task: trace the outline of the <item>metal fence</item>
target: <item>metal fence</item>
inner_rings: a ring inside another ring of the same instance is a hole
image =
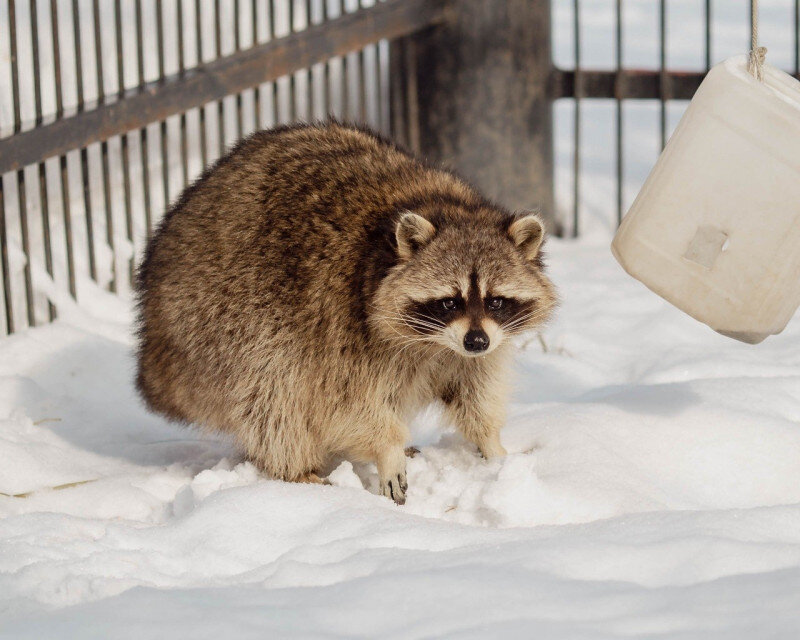
[[[664,147],[677,117],[669,117],[670,107],[676,106],[675,113],[679,116],[712,65],[728,55],[747,52],[750,48],[752,0],[696,0],[692,2],[678,2],[666,0],[648,0],[636,3],[629,0],[552,0],[570,15],[570,33],[560,33],[561,37],[570,40],[572,45],[570,68],[554,68],[552,98],[565,100],[570,106],[572,125],[568,134],[571,147],[572,165],[569,169],[572,194],[560,193],[561,214],[558,227],[562,235],[577,237],[582,233],[582,204],[585,200],[581,188],[584,171],[582,159],[584,115],[583,108],[588,101],[613,101],[614,145],[605,150],[607,160],[613,165],[615,187],[612,202],[604,203],[613,216],[612,225],[618,224],[630,203],[626,196],[625,107],[634,103],[656,103],[658,112],[656,134],[660,149]],[[765,42],[770,48],[769,61],[779,60],[786,71],[800,78],[800,0],[761,0],[761,16],[771,9],[781,12],[773,22],[779,20],[788,37]],[[654,28],[646,34],[655,41],[657,53],[654,68],[644,69],[625,65],[623,47],[631,33],[625,33],[623,11],[635,4],[656,14]],[[702,54],[692,70],[672,69],[668,63],[668,46],[670,42],[669,11],[677,8],[683,10],[684,24],[672,27],[686,28],[686,19],[699,26],[696,40]],[[590,8],[613,11],[613,29],[608,38],[613,47],[611,64],[600,69],[584,52],[583,19]],[[726,49],[720,55],[714,51],[714,30],[722,21],[725,17],[724,26],[737,34],[732,50]],[[642,178],[640,174],[628,190],[636,194]],[[554,36],[558,45],[559,32]]]
[[[329,115],[367,124],[432,159],[450,162],[494,197],[511,192],[512,207],[529,198],[551,210],[553,189],[552,111],[556,111],[556,175],[565,169],[559,149],[570,146],[571,188],[556,180],[556,230],[573,237],[583,233],[587,145],[611,170],[613,187],[600,196],[615,225],[626,207],[626,170],[634,163],[626,152],[626,130],[628,106],[651,103],[658,110],[656,138],[662,147],[670,130],[670,106],[690,99],[712,62],[715,15],[721,0],[329,0],[0,0],[0,334],[48,322],[78,303],[90,306],[98,287],[126,296],[131,290],[134,265],[152,229],[172,199],[235,140],[256,129],[294,120],[321,119]],[[693,1],[690,20],[702,24],[703,59],[697,69],[682,72],[668,65],[669,9]],[[638,4],[656,10],[656,63],[646,70],[625,62],[625,9]],[[587,46],[582,19],[598,7],[610,10],[612,62],[599,66]],[[587,114],[598,104],[613,104],[613,143],[596,145],[587,131]],[[797,75],[799,63],[800,0],[776,0],[791,8],[791,53],[780,58]],[[571,36],[571,64],[552,65],[551,32],[557,52]],[[570,12],[568,26],[551,28],[551,11]],[[563,105],[569,105],[570,131],[558,129]],[[748,24],[747,0],[742,2],[741,23]],[[749,49],[748,33],[742,34],[741,51]]]
[[[380,2],[373,0],[179,0],[164,3],[153,0],[102,2],[98,0],[2,0],[0,6],[0,231],[2,295],[0,299],[0,334],[51,321],[75,300],[87,302],[95,285],[126,296],[131,290],[135,264],[152,230],[171,200],[231,143],[254,130],[296,120],[322,119],[329,114],[348,121],[363,122],[384,133],[414,143],[412,113],[402,100],[407,90],[402,47],[395,47],[394,60],[389,59],[389,41],[437,22],[444,3],[415,0]],[[390,69],[394,84],[394,108],[390,114]]]

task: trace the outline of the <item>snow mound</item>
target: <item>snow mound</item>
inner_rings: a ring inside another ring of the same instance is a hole
[[[173,426],[146,412],[135,396],[129,312],[99,295],[91,316],[77,309],[64,321],[0,340],[0,638],[283,637],[699,637],[796,637],[800,614],[800,321],[757,347],[731,342],[684,316],[625,276],[604,246],[551,241],[549,262],[565,303],[545,335],[521,346],[516,389],[502,440],[510,455],[487,463],[454,432],[441,432],[435,411],[421,416],[413,431],[421,452],[408,461],[409,495],[403,508],[375,494],[375,468],[343,461],[330,473],[331,486],[292,485],[264,478],[230,443]]]

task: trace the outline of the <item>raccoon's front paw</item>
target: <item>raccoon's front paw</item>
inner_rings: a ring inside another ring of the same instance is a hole
[[[377,458],[377,468],[380,484],[379,488],[380,494],[390,498],[399,505],[404,504],[406,499],[406,491],[408,487],[406,471],[406,459],[403,447],[393,446],[383,450]]]
[[[407,477],[404,471],[391,478],[382,478],[380,482],[380,490],[381,494],[393,500],[396,504],[401,505],[405,504],[406,498],[406,492],[408,488]]]
[[[478,447],[483,458],[489,460],[493,458],[502,457],[506,456],[507,452],[500,442],[499,439],[500,438],[486,442]]]

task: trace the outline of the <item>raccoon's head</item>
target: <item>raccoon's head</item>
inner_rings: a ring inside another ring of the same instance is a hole
[[[394,231],[397,263],[383,280],[376,293],[372,321],[378,324],[388,340],[396,339],[398,343],[443,346],[465,357],[483,356],[492,352],[511,337],[537,327],[548,319],[556,301],[553,285],[544,274],[540,251],[544,235],[543,225],[538,215],[527,213],[511,216],[495,209],[484,209],[469,212],[439,209],[406,211],[399,214]]]

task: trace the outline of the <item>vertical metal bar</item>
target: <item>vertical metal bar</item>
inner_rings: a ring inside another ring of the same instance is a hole
[[[47,192],[45,164],[42,162],[38,164],[38,178],[40,213],[42,220],[42,236],[46,271],[52,280],[54,277],[54,271],[52,255],[52,246],[51,233],[49,221],[49,200]],[[51,322],[56,319],[57,315],[56,307],[48,297],[48,317]]]
[[[356,52],[356,58],[358,61],[358,72],[356,76],[358,80],[358,101],[359,119],[363,124],[368,124],[367,103],[367,89],[368,75],[366,67],[366,46]],[[356,7],[355,11],[364,11],[363,0],[359,0]]]
[[[53,50],[54,73],[55,85],[56,113],[55,117],[60,119],[63,115],[63,96],[61,74],[60,47],[58,9],[57,0],[50,0],[51,23]]]
[[[383,39],[376,45],[377,52],[378,94],[379,98],[378,102],[379,112],[380,130],[383,136],[391,136],[391,118],[390,114],[391,106],[391,90],[389,40]]]
[[[29,0],[30,19],[32,48],[33,76],[34,75],[33,81],[35,116],[35,127],[41,125],[42,121],[42,109],[41,96],[40,75],[39,52],[38,27],[38,13],[36,0]]]
[[[406,119],[408,136],[408,143],[412,152],[417,153],[421,153],[421,132],[419,114],[419,102],[418,83],[416,71],[418,67],[417,54],[417,46],[415,42],[409,39],[405,50],[406,76],[406,101],[407,115]]]
[[[115,31],[115,42],[116,46],[118,94],[121,97],[124,92],[124,75],[123,52],[122,36],[121,15],[122,9],[119,3],[114,3],[115,7],[114,15]]]
[[[408,146],[408,139],[406,131],[405,115],[404,111],[406,92],[405,82],[406,78],[404,46],[405,42],[404,38],[391,41],[389,51],[390,77],[390,119],[391,135],[393,139],[403,146]]]
[[[795,0],[794,7],[794,68],[795,76],[800,77],[800,0]]]
[[[668,95],[667,84],[668,80],[666,66],[666,0],[659,0],[659,7],[660,11],[659,18],[660,44],[660,130],[661,149],[663,149],[666,143],[667,133],[667,112],[666,108]]]
[[[236,133],[235,138],[238,139],[242,137],[243,129],[242,106],[242,93],[240,92],[235,95],[236,111]],[[239,0],[234,0],[234,19],[233,24],[234,46],[234,50],[238,52],[241,48],[241,40],[239,30]]]
[[[224,131],[225,127],[224,106],[224,99],[217,100],[218,118],[218,156],[223,156],[225,149],[225,138]],[[215,16],[215,58],[218,59],[221,57],[221,39],[220,0],[215,0],[214,4]]]
[[[198,110],[200,137],[201,163],[201,170],[205,169],[208,161],[207,150],[206,119],[206,113],[205,106],[200,106]],[[200,0],[195,0],[195,32],[197,64],[199,65],[203,63],[202,48],[202,34],[201,13]]]
[[[306,78],[305,88],[306,96],[306,121],[313,121],[314,110],[313,89],[314,77],[311,70],[311,66],[303,72]],[[305,16],[305,24],[304,29],[308,29],[312,24],[312,11],[311,0],[305,0],[304,4]]]
[[[583,87],[582,85],[580,27],[580,0],[573,0],[574,59],[575,63],[574,133],[573,172],[574,176],[573,187],[573,224],[572,233],[573,237],[578,237],[580,231],[579,220],[580,198],[580,173],[581,157],[580,153],[581,139],[581,99]]]
[[[3,273],[3,290],[6,318],[6,329],[9,334],[14,332],[15,327],[12,307],[11,276],[9,263],[7,231],[5,212],[5,201],[4,194],[5,182],[2,175],[0,175],[0,261]],[[18,131],[19,121],[18,85],[16,75],[16,25],[13,4],[13,0],[9,0],[8,17],[9,37],[13,44],[10,52],[12,69],[12,87],[14,110],[14,132]]]
[[[164,201],[164,209],[168,209],[170,200],[169,187],[168,137],[166,120],[160,122],[160,136],[161,158],[162,177]],[[158,64],[158,71],[159,81],[165,77],[164,39],[165,37],[162,11],[163,7],[161,3],[156,3],[156,20],[157,42]]]
[[[332,117],[334,113],[333,106],[333,93],[331,89],[331,73],[330,66],[332,59],[325,61],[324,68],[325,96],[326,97],[325,106],[325,111],[328,118]],[[328,0],[322,0],[322,21],[326,22],[330,19],[328,3]]]
[[[705,0],[705,66],[707,72],[711,67],[712,53],[711,49],[712,43],[711,36],[712,14],[711,0]],[[797,3],[800,3],[800,0],[796,0]]]
[[[616,0],[616,59],[617,67],[616,106],[616,170],[617,192],[617,226],[621,222],[623,214],[624,187],[623,183],[624,175],[623,152],[623,121],[622,98],[622,88],[620,84],[622,80],[622,0]]]
[[[298,111],[297,102],[297,90],[294,73],[290,73],[288,77],[290,105],[289,114],[289,119],[292,121],[296,120]],[[287,0],[288,18],[288,34],[292,34],[294,31],[294,0]]]
[[[358,67],[359,93],[358,97],[359,101],[359,119],[363,124],[368,124],[367,113],[367,91],[368,75],[365,62],[365,47],[357,51]]]
[[[88,151],[85,147],[80,150],[81,170],[81,176],[83,187],[84,211],[87,230],[87,246],[90,277],[97,282],[97,274],[94,243],[93,224],[88,163]],[[82,112],[85,101],[83,79],[83,53],[81,42],[80,17],[79,13],[78,0],[72,0],[73,26],[73,33],[75,50],[76,76],[77,110]]]
[[[326,92],[327,88],[327,76],[326,71],[327,65],[323,62],[311,66],[311,79],[309,87],[310,97],[310,111],[311,119],[321,120],[325,118],[325,106],[327,102]],[[321,24],[324,20],[324,0],[309,0],[308,5],[308,26]]]
[[[0,267],[2,267],[3,287],[3,294],[5,309],[6,331],[9,334],[14,332],[14,320],[13,316],[10,273],[8,251],[8,245],[5,215],[4,180],[0,175]]]
[[[183,3],[182,1],[178,0],[177,5],[177,38],[178,60],[178,64],[179,74],[182,75],[185,70],[184,34],[184,26]]]
[[[22,130],[21,113],[19,91],[18,62],[17,50],[15,6],[15,0],[8,0],[9,39],[11,70],[13,113],[14,111],[13,133],[15,134]]]
[[[28,234],[27,213],[27,207],[25,195],[25,187],[24,170],[20,169],[17,173],[18,206],[20,220],[22,248],[26,259],[24,270],[24,277],[26,300],[26,311],[29,326],[35,326],[35,319],[33,311],[33,295]],[[19,94],[20,90],[16,30],[16,21],[15,0],[9,0],[8,11],[8,16],[10,28],[10,41],[11,73],[14,115],[14,133],[20,132],[22,125]]]
[[[37,164],[38,178],[40,214],[42,219],[42,236],[46,271],[52,279],[54,275],[53,268],[51,237],[49,219],[49,205],[46,180],[46,169],[43,161]],[[31,33],[32,43],[34,100],[35,106],[35,126],[40,126],[43,119],[41,88],[41,73],[39,55],[38,9],[36,0],[30,0]],[[48,298],[48,317],[51,322],[56,318],[56,310],[51,300]]]
[[[108,150],[108,144],[104,140],[101,144],[101,157],[104,191],[104,203],[106,222],[106,237],[113,257],[117,253],[114,244],[113,221],[110,199],[110,184]],[[98,95],[99,101],[105,101],[105,92],[103,74],[103,63],[99,8],[99,0],[93,0],[93,17]],[[115,261],[112,257],[111,266],[112,277],[109,286],[110,291],[117,292],[117,275]]]
[[[271,83],[272,92],[273,114],[273,122],[277,125],[280,121],[280,108],[279,99],[280,95],[279,86],[279,82],[277,79]],[[270,41],[276,39],[277,35],[277,25],[276,23],[277,13],[275,5],[276,0],[267,0],[269,5],[270,17]]]
[[[187,138],[187,118],[185,112],[180,115],[180,125],[179,129],[180,141],[181,163],[182,175],[181,186],[185,187],[189,180]],[[178,62],[179,74],[183,75],[186,67],[184,47],[184,25],[183,4],[182,0],[177,0],[177,23],[178,37],[177,41],[178,53]]]
[[[329,98],[328,111],[337,117],[342,119],[346,119],[347,109],[347,89],[346,56],[338,56],[329,61],[328,70],[328,94]],[[343,15],[344,11],[342,0],[334,0],[334,8],[332,12],[326,5],[326,19],[334,19]],[[330,63],[334,63],[339,75],[337,84],[340,85],[334,89],[331,82],[335,74],[331,74]]]
[[[346,54],[329,57],[325,64],[326,88],[327,98],[326,111],[329,118],[333,118],[339,121],[348,121],[347,106],[347,85]],[[343,16],[345,12],[344,0],[332,0],[324,2],[324,21],[335,20]]]
[[[27,317],[29,326],[34,327],[36,323],[34,311],[32,278],[30,264],[30,245],[27,218],[27,203],[24,170],[22,169],[17,172],[17,180],[18,202],[20,216],[21,230],[21,240],[23,252],[26,258],[26,263],[24,269],[24,275],[26,295]]]
[[[257,27],[258,19],[258,0],[251,0],[251,7],[252,25],[251,23],[252,35],[251,41],[255,47],[258,43],[258,31]],[[261,128],[260,123],[262,104],[261,85],[259,85],[254,88],[254,98],[255,120],[256,130]]]
[[[97,268],[94,241],[94,233],[93,210],[91,199],[91,188],[89,175],[88,148],[81,148],[81,169],[83,189],[84,208],[87,233],[87,237],[89,268],[90,277],[97,283]]]
[[[126,235],[129,243],[133,244],[133,220],[130,175],[130,163],[129,134],[125,133],[120,136],[123,180],[123,191],[125,214]],[[115,5],[115,24],[118,90],[120,97],[124,92],[124,55],[122,39],[122,22],[121,18],[122,6],[118,1]],[[135,265],[135,259],[132,255],[128,262],[128,276],[130,285],[134,285]]]
[[[332,101],[330,63],[330,59],[323,64],[324,104],[324,112],[327,120],[332,117]],[[321,22],[324,23],[330,20],[328,4],[327,0],[321,0],[322,11],[321,18]]]
[[[343,57],[344,63],[344,74],[343,74],[345,90],[345,107],[348,119],[355,122],[362,120],[361,101],[361,92],[363,83],[360,76],[361,65],[361,51],[355,51],[348,54]],[[344,2],[342,8],[342,15],[349,12],[347,2]],[[357,95],[351,95],[351,85],[356,83]]]
[[[152,232],[152,219],[150,193],[149,161],[148,152],[148,130],[146,126],[139,130],[140,140],[140,149],[142,165],[142,177],[146,238],[149,239]],[[136,14],[137,63],[138,83],[140,87],[144,85],[145,81],[144,70],[144,57],[143,22],[141,0],[136,0],[135,8]]]
[[[65,235],[69,293],[76,299],[76,290],[74,256],[72,233],[71,208],[67,162],[67,158],[66,155],[59,157],[61,190]],[[59,29],[57,0],[51,0],[50,6],[51,10],[54,64],[56,108],[56,118],[63,117],[63,100]]]

